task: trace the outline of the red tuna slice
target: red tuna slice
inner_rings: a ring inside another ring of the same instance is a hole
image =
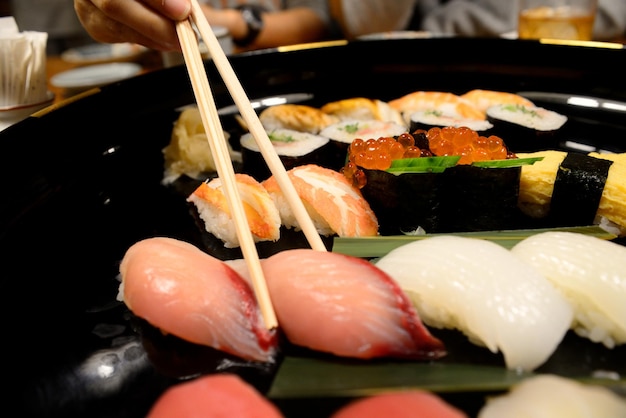
[[[315,251],[310,249],[294,249],[281,252],[263,260],[263,269],[280,327],[289,341],[296,345],[341,356],[365,359],[381,357],[392,357],[412,359],[436,359],[446,355],[443,343],[431,335],[422,323],[415,308],[406,294],[388,275],[366,260],[337,253]]]
[[[253,387],[235,375],[225,374],[208,375],[171,387],[158,398],[146,418],[229,418],[233,417],[242,418],[283,418],[278,408],[265,398]]]
[[[275,357],[278,341],[276,330],[269,331],[264,325],[261,313],[252,289],[244,279],[222,261],[207,254],[189,243],[169,238],[157,237],[138,241],[128,249],[120,265],[122,281],[120,290],[124,301],[132,312],[163,331],[193,343],[209,346],[247,360],[272,361]]]
[[[330,417],[333,418],[378,418],[382,417],[389,418],[466,418],[468,417],[464,412],[449,404],[435,394],[426,391],[418,390],[408,390],[406,391],[392,392],[375,395],[354,401],[341,408]]]

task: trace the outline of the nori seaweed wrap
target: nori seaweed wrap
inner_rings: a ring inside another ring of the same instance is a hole
[[[429,232],[439,230],[440,201],[439,194],[439,173],[426,173],[397,175],[381,170],[371,170],[363,169],[367,179],[366,185],[360,190],[376,215],[379,223],[379,234],[384,235],[397,235],[414,231],[420,227]]]
[[[435,232],[465,232],[512,229],[520,226],[521,213],[518,207],[519,180],[521,173],[521,167],[495,168],[487,168],[468,165],[458,165],[447,169],[442,174],[439,189],[440,211],[440,224]]]
[[[379,220],[379,231],[381,235],[395,235],[413,231],[420,227],[427,233],[465,232],[510,229],[519,227],[522,216],[517,204],[521,167],[495,168],[486,168],[467,165],[458,165],[447,169],[441,173],[407,173],[398,175],[378,170],[364,170],[368,181],[361,191]]]
[[[594,158],[583,154],[569,152],[560,165],[556,177],[550,207],[551,224],[555,226],[581,226],[593,224],[612,161]]]

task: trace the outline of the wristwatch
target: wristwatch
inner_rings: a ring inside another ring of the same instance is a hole
[[[264,24],[262,17],[262,13],[266,11],[262,6],[249,4],[250,5],[242,5],[237,7],[241,14],[247,26],[247,33],[245,37],[241,39],[235,39],[233,40],[235,44],[242,47],[251,44],[256,39],[263,28]]]

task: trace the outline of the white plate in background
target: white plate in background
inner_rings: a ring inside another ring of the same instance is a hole
[[[128,43],[115,43],[111,44],[99,43],[95,43],[75,48],[69,49],[61,54],[61,58],[65,61],[77,64],[90,64],[121,61],[131,61],[136,59],[148,49],[138,44]]]
[[[99,87],[108,84],[128,78],[139,74],[142,68],[140,65],[133,63],[108,63],[81,67],[59,73],[50,78],[50,83],[55,87],[73,90],[84,90],[95,87]]]

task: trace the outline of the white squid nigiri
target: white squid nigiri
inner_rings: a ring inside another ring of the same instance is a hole
[[[165,237],[147,238],[134,244],[127,250],[121,262],[120,269],[121,276],[120,295],[127,306],[133,313],[163,331],[193,343],[209,346],[248,360],[273,361],[275,356],[278,343],[275,331],[269,331],[264,325],[261,312],[249,283],[225,263],[205,253],[189,243]]]
[[[626,399],[621,397],[606,387],[584,384],[575,380],[553,375],[538,375],[526,379],[514,386],[509,393],[489,398],[478,414],[478,418],[545,418],[552,417],[585,418],[599,417],[606,418],[622,418],[626,416]]]
[[[280,327],[289,341],[296,345],[341,356],[366,359],[381,357],[392,357],[423,360],[437,359],[445,355],[444,345],[425,328],[406,294],[391,278],[366,260],[336,253],[315,251],[308,249],[294,249],[280,252],[262,261],[263,270]]]
[[[376,265],[397,281],[413,300],[424,323],[435,327],[461,330],[474,344],[485,346],[493,352],[502,351],[507,368],[512,369],[533,370],[545,362],[553,353],[568,330],[573,316],[572,308],[556,288],[534,268],[515,257],[505,248],[492,242],[475,238],[444,235],[411,242],[393,250],[379,260]]]
[[[602,342],[606,347],[611,348],[618,344],[626,344],[626,248],[616,243],[591,236],[577,233],[550,231],[529,237],[516,244],[511,250],[513,254],[536,268],[561,291],[574,307],[575,316],[572,328],[578,334],[595,342]]]

